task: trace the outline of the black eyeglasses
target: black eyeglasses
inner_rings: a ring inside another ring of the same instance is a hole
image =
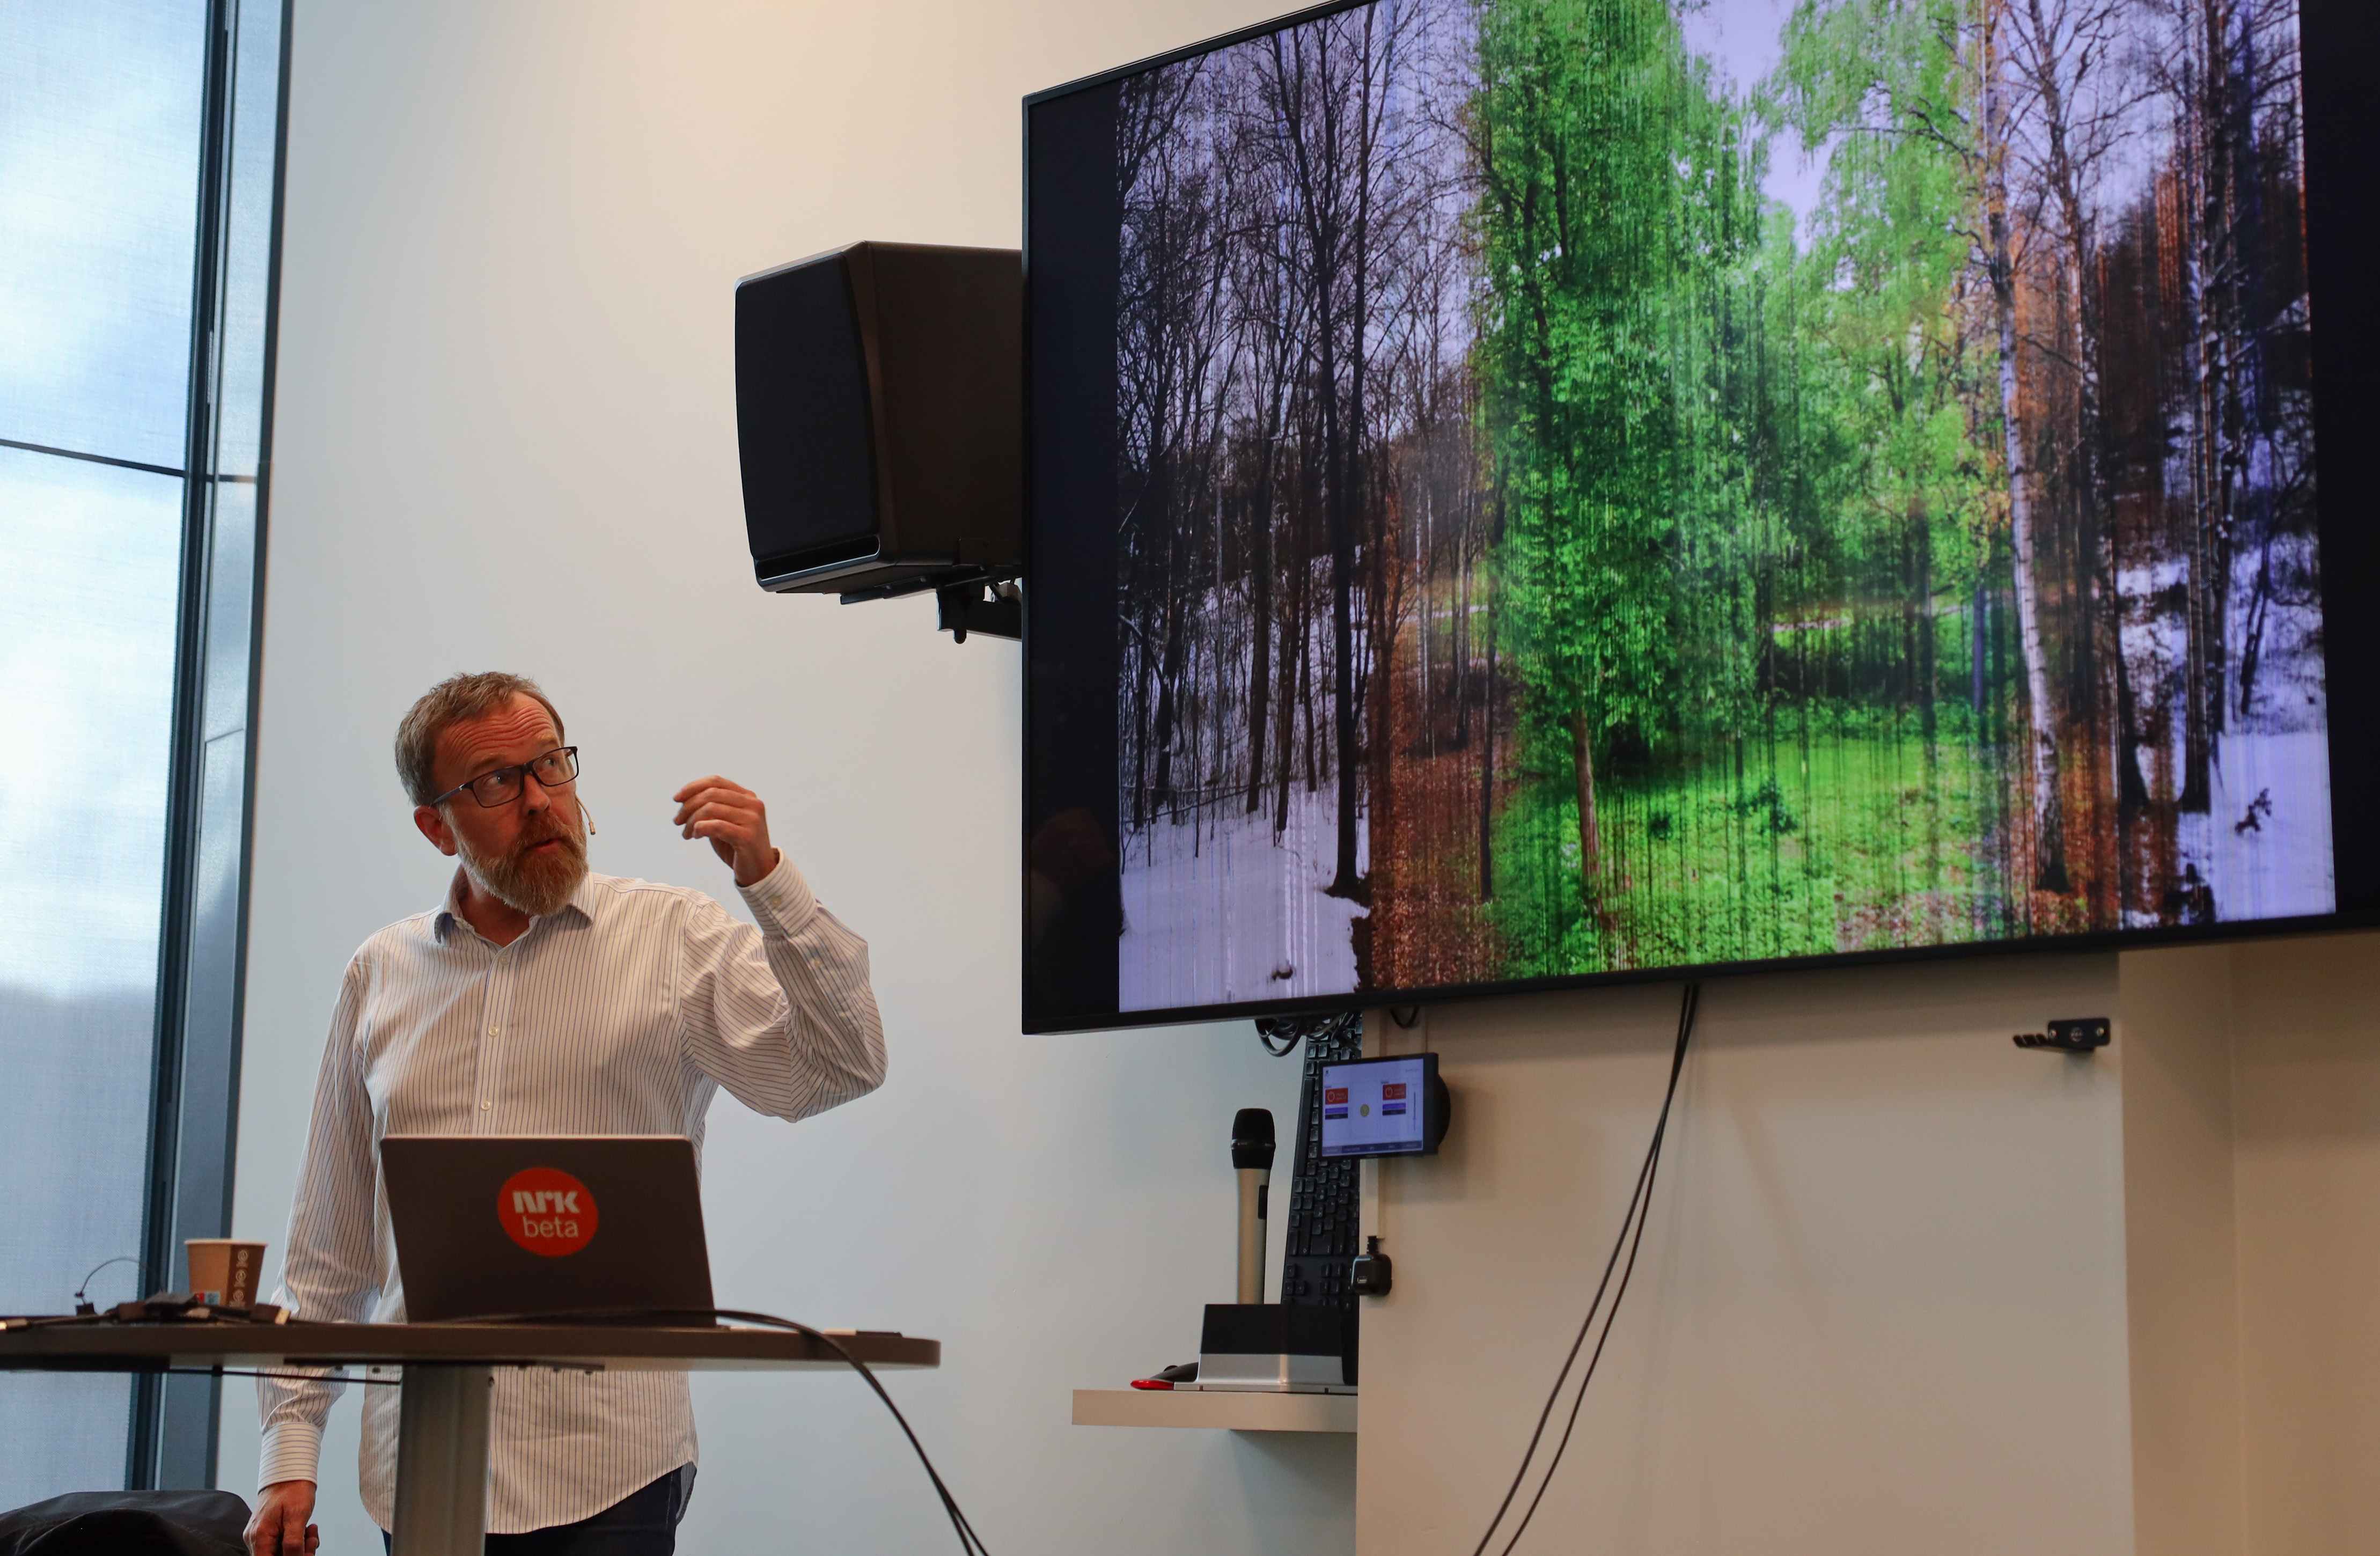
[[[527,762],[495,769],[480,774],[428,802],[432,808],[468,791],[481,808],[494,808],[512,803],[522,791],[524,773],[534,775],[541,786],[552,790],[570,784],[577,774],[577,748],[562,746]]]

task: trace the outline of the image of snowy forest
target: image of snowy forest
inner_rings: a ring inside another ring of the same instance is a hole
[[[1118,117],[1117,569],[1122,1007],[1157,1009],[2329,912],[2333,890],[2294,0],[1378,0],[1126,79]]]

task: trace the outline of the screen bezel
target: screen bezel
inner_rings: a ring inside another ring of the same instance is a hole
[[[2380,815],[2342,775],[2380,772],[2380,524],[2366,492],[2380,490],[2380,444],[2362,431],[2380,422],[2380,373],[2367,369],[2343,382],[2326,382],[2325,366],[2380,362],[2380,297],[2358,285],[2362,255],[2380,250],[2380,169],[2364,151],[2380,91],[2380,15],[2352,0],[2299,0],[2309,297],[2318,320],[2312,345],[2316,380],[2313,417],[2331,784],[2334,877],[2338,906],[2331,914],[2074,933],[1397,989],[1380,988],[1302,998],[1088,1013],[1036,1010],[1030,864],[1020,875],[1021,1029],[1029,1034],[1112,1030],[1275,1016],[1318,1015],[1609,987],[1981,957],[2106,953],[2380,928]],[[1036,828],[1034,577],[1040,519],[1036,506],[1035,273],[1032,213],[1033,122],[1035,109],[1164,67],[1357,8],[1376,0],[1332,0],[1029,94],[1022,102],[1025,184],[1023,249],[1026,288],[1026,581],[1020,839],[1028,848]],[[2340,664],[2370,667],[2364,675],[2341,676]]]

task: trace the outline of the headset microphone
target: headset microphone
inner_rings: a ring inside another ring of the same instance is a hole
[[[1247,1305],[1263,1303],[1263,1295],[1269,1173],[1276,1149],[1274,1121],[1269,1109],[1239,1109],[1233,1120],[1232,1151],[1239,1189],[1237,1303]]]

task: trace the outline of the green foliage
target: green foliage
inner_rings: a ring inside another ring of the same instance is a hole
[[[1598,740],[1625,729],[1646,740],[1666,726],[1682,663],[1675,604],[1681,507],[1693,488],[1706,508],[1726,504],[1736,462],[1700,457],[1730,442],[1711,401],[1720,389],[1701,372],[1719,281],[1759,234],[1755,168],[1744,157],[1742,112],[1711,93],[1705,66],[1688,55],[1664,0],[1500,0],[1482,11],[1475,118],[1486,164],[1477,222],[1486,284],[1479,342],[1489,427],[1507,526],[1500,560],[1509,606],[1503,623],[1536,760],[1566,764],[1571,727],[1582,717]]]
[[[1875,859],[1900,860],[1900,802],[1803,794],[1810,760],[1846,775],[1889,769],[1896,796],[1912,761],[1957,790],[1930,811],[1925,915],[1961,939],[1979,922],[1966,907],[1991,823],[1977,774],[1998,756],[1946,739],[1976,737],[1971,601],[2006,569],[1993,387],[1997,359],[1970,295],[1977,163],[1964,139],[1973,105],[1959,46],[1976,0],[1801,0],[1772,79],[1739,97],[1691,52],[1666,0],[1485,0],[1473,115],[1484,166],[1475,225],[1484,274],[1476,355],[1505,529],[1495,577],[1530,783],[1499,824],[1500,930],[1536,972],[1833,950],[1864,931],[1838,920],[1834,894],[1888,919],[1910,888],[1879,882]],[[1823,205],[1803,225],[1760,192],[1774,141],[1782,155],[1826,155]],[[1591,735],[1604,854],[1593,912],[1585,900],[1572,730],[1582,718]],[[1639,861],[1690,859],[1670,883],[1683,897],[1656,912]],[[1776,764],[1781,728],[1804,748],[1791,772]]]
[[[1826,510],[1848,571],[1888,586],[1896,561],[1912,544],[1925,547],[1931,564],[1921,588],[1967,593],[1991,567],[2002,487],[1993,383],[1998,354],[1970,314],[1969,270],[1981,193],[1973,82],[1959,51],[1973,24],[1973,0],[1803,0],[1784,32],[1785,56],[1759,103],[1763,119],[1806,152],[1830,148],[1826,197],[1798,270],[1804,328],[1815,347],[1804,371],[1813,407],[1839,434],[1835,498]]]

